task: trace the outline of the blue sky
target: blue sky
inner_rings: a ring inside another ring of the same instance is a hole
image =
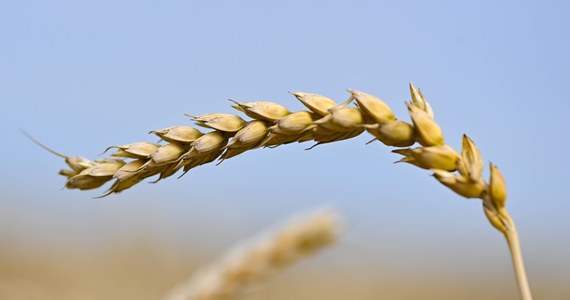
[[[570,202],[567,192],[569,105],[567,88],[570,68],[567,1],[289,1],[277,3],[265,1],[90,1],[1,1],[0,8],[0,152],[3,174],[0,184],[0,239],[17,239],[23,242],[62,241],[79,237],[88,244],[97,242],[96,237],[106,232],[161,230],[175,240],[184,234],[196,240],[201,233],[196,228],[211,228],[209,235],[230,240],[292,213],[325,204],[341,209],[351,227],[348,237],[355,245],[366,239],[387,254],[413,255],[421,250],[432,254],[431,258],[458,255],[485,257],[501,263],[501,272],[510,273],[503,239],[486,224],[479,202],[463,200],[436,183],[427,173],[406,165],[391,164],[399,158],[379,143],[365,146],[366,136],[305,151],[306,145],[291,145],[269,150],[255,150],[217,165],[203,166],[179,180],[170,179],[156,185],[142,184],[119,195],[93,201],[98,192],[59,191],[65,181],[56,174],[64,162],[30,143],[19,131],[20,127],[60,152],[94,158],[109,145],[155,139],[145,133],[168,126],[191,124],[183,113],[233,112],[226,98],[275,101],[296,110],[303,108],[287,91],[305,91],[323,94],[340,101],[346,98],[345,88],[354,88],[377,95],[391,105],[399,117],[407,119],[404,103],[409,97],[406,83],[411,80],[424,91],[450,144],[458,149],[462,133],[470,134],[486,157],[500,167],[509,185],[508,207],[518,224],[532,279],[556,270],[570,275],[568,234]],[[453,265],[454,259],[439,261]]]

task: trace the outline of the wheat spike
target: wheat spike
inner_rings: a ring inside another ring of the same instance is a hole
[[[328,210],[321,210],[300,218],[293,219],[280,229],[272,231],[253,240],[233,250],[210,266],[197,271],[190,279],[177,287],[162,300],[217,300],[232,299],[239,295],[243,290],[255,283],[270,276],[281,269],[298,261],[334,243],[337,239],[341,230],[338,213]]]
[[[300,92],[289,92],[310,110],[292,113],[282,105],[266,101],[240,102],[233,100],[235,108],[254,120],[247,122],[236,114],[216,113],[199,116],[188,115],[199,125],[213,130],[205,134],[189,127],[173,127],[161,130],[150,131],[164,138],[166,144],[159,146],[142,142],[113,147],[119,150],[112,155],[135,159],[135,164],[145,163],[137,169],[131,172],[132,166],[116,159],[93,161],[60,155],[52,150],[48,150],[64,158],[71,170],[61,170],[60,173],[68,178],[66,188],[84,190],[98,188],[111,179],[117,180],[103,196],[124,191],[149,176],[159,175],[159,180],[171,176],[183,167],[185,173],[198,166],[219,159],[223,160],[259,147],[275,147],[289,143],[312,141],[316,142],[309,150],[317,145],[349,139],[367,131],[379,141],[389,146],[408,147],[418,142],[421,147],[396,149],[392,152],[405,156],[398,162],[406,162],[420,168],[431,170],[435,179],[464,198],[481,198],[485,214],[492,225],[506,236],[513,256],[522,297],[526,300],[531,299],[518,243],[518,236],[513,221],[505,208],[506,198],[506,186],[504,178],[495,166],[491,165],[491,177],[488,184],[482,177],[483,159],[474,142],[464,134],[461,154],[445,143],[442,129],[435,120],[432,108],[419,89],[410,83],[411,102],[406,103],[412,124],[399,120],[387,104],[378,98],[366,93],[349,89],[349,99],[339,104],[326,97],[316,94]],[[355,107],[349,106],[352,101],[357,102]],[[255,130],[250,129],[253,123],[257,125]],[[123,172],[118,175],[112,172]]]

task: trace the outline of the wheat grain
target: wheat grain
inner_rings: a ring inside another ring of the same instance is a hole
[[[485,214],[491,224],[506,236],[514,259],[520,251],[517,234],[512,219],[505,208],[506,184],[497,166],[491,165],[491,176],[488,184],[482,176],[483,162],[481,154],[472,140],[464,134],[461,155],[445,143],[442,129],[435,120],[433,110],[419,89],[410,84],[411,102],[406,103],[411,118],[412,124],[397,119],[390,107],[377,97],[349,88],[350,98],[339,104],[328,98],[317,94],[298,92],[290,92],[310,110],[292,113],[282,105],[266,101],[240,102],[233,100],[233,107],[255,120],[247,122],[237,115],[221,113],[208,114],[196,117],[188,115],[200,126],[214,130],[205,134],[189,127],[173,127],[161,130],[151,131],[164,139],[167,144],[160,146],[142,142],[112,147],[118,150],[111,155],[136,159],[136,163],[130,164],[115,160],[90,161],[80,157],[72,158],[47,149],[64,158],[71,170],[61,170],[60,174],[68,177],[66,188],[83,190],[98,188],[111,179],[117,180],[103,196],[124,191],[149,176],[160,175],[158,180],[171,176],[183,167],[184,173],[200,165],[219,159],[223,160],[258,147],[273,147],[295,142],[315,141],[317,145],[349,139],[367,131],[379,141],[389,146],[408,147],[417,142],[422,146],[415,148],[400,148],[392,151],[405,157],[399,160],[433,172],[433,176],[442,184],[458,194],[468,198],[478,198],[482,200]],[[515,263],[521,294],[524,300],[532,299],[520,257]],[[140,164],[141,159],[145,163],[134,171],[132,166]],[[352,101],[356,101],[356,107],[347,107]]]
[[[338,214],[330,210],[320,210],[309,215],[293,219],[280,229],[271,231],[252,240],[236,248],[210,266],[197,271],[188,281],[181,284],[162,300],[214,300],[231,299],[237,296],[245,289],[255,283],[270,276],[281,269],[330,245],[336,241],[341,230]]]

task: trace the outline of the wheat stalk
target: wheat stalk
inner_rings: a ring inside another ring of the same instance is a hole
[[[162,300],[219,300],[235,298],[242,291],[254,283],[266,278],[283,268],[296,262],[330,245],[336,241],[341,230],[338,214],[330,210],[320,210],[311,214],[293,219],[280,229],[271,231],[241,245],[206,268],[197,271],[188,281],[180,284]]]
[[[410,83],[411,102],[406,103],[412,122],[411,124],[396,118],[389,106],[377,97],[358,91],[349,89],[350,97],[340,104],[321,95],[299,92],[291,92],[309,111],[290,112],[286,107],[276,103],[265,101],[241,102],[232,99],[233,107],[253,120],[247,121],[236,115],[223,113],[216,113],[197,116],[187,115],[198,125],[212,130],[206,133],[190,126],[177,126],[151,131],[166,142],[162,144],[142,142],[110,147],[106,150],[117,149],[109,158],[93,161],[80,157],[70,157],[45,148],[64,158],[70,169],[61,170],[60,174],[67,177],[66,188],[85,190],[97,188],[114,178],[114,183],[101,197],[126,190],[146,178],[157,175],[159,181],[183,170],[182,176],[191,169],[217,159],[221,162],[249,150],[262,147],[274,147],[295,142],[316,141],[312,148],[321,144],[339,141],[357,136],[366,131],[374,136],[373,141],[377,140],[388,146],[399,147],[392,151],[404,157],[398,162],[405,162],[433,172],[433,176],[441,183],[463,197],[481,199],[485,215],[493,226],[506,237],[511,253],[522,299],[529,300],[531,295],[523,264],[517,232],[513,221],[506,209],[506,184],[496,165],[490,164],[490,178],[488,183],[482,176],[484,164],[481,154],[472,140],[464,134],[461,154],[446,144],[440,127],[435,120],[432,108],[420,91]],[[406,149],[416,143],[420,143],[420,147]],[[355,100],[356,107],[349,106]]]

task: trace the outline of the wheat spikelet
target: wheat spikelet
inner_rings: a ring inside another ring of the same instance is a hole
[[[461,154],[446,144],[442,129],[435,120],[433,110],[419,89],[410,83],[411,102],[406,103],[412,123],[398,120],[388,105],[378,98],[363,92],[349,89],[350,97],[340,104],[321,95],[301,92],[291,92],[309,111],[291,112],[282,105],[266,101],[240,102],[232,99],[233,107],[254,120],[249,122],[234,114],[216,113],[199,116],[187,115],[199,125],[213,130],[205,134],[195,129],[179,126],[151,132],[166,140],[166,144],[160,146],[143,142],[111,147],[118,150],[111,156],[135,159],[128,163],[113,158],[93,161],[78,157],[69,157],[47,149],[64,158],[70,169],[59,172],[68,178],[66,188],[84,190],[98,188],[108,181],[115,179],[114,183],[103,196],[126,190],[145,178],[159,174],[158,180],[166,178],[183,169],[185,173],[195,167],[219,159],[228,159],[246,151],[261,147],[276,147],[287,143],[312,141],[316,142],[310,149],[317,145],[349,139],[367,131],[377,140],[389,146],[408,147],[418,142],[421,147],[396,149],[392,151],[403,156],[399,161],[432,171],[434,177],[442,184],[463,197],[481,199],[485,214],[492,225],[506,236],[514,258],[519,255],[518,237],[514,224],[505,207],[506,197],[506,184],[498,168],[491,164],[491,176],[488,183],[482,176],[483,162],[481,154],[472,140],[464,134]],[[524,300],[531,298],[521,258],[514,262]],[[349,106],[355,100],[356,107]]]
[[[177,287],[162,300],[214,300],[231,299],[252,284],[266,278],[281,269],[330,245],[336,241],[341,229],[338,215],[330,210],[321,210],[303,217],[293,219],[280,229],[261,236],[237,248],[210,266],[198,271],[186,282]]]

